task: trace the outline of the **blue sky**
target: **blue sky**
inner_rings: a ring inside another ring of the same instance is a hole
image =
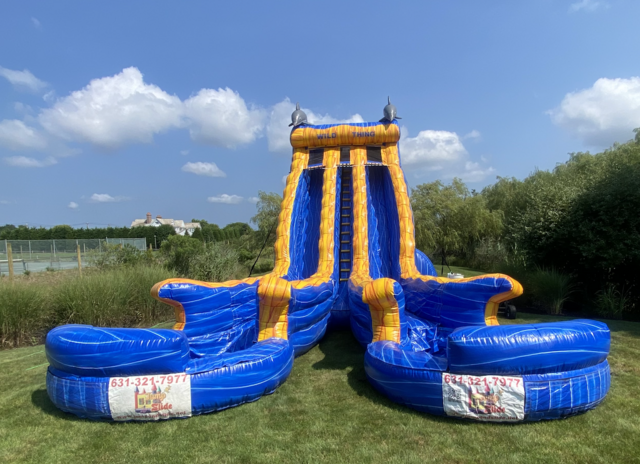
[[[401,154],[410,186],[439,179],[448,182],[455,176],[461,177],[477,190],[501,176],[524,177],[536,168],[550,169],[576,151],[599,151],[617,141],[627,141],[640,124],[640,63],[638,58],[640,2],[629,0],[540,0],[536,1],[260,2],[3,2],[0,8],[0,224],[56,225],[126,225],[147,213],[178,219],[202,218],[220,224],[251,219],[258,190],[281,192],[290,162],[287,125],[295,102],[299,101],[313,123],[379,120],[388,94],[397,107],[403,132]]]

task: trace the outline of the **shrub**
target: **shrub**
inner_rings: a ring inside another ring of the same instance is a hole
[[[142,251],[129,244],[122,245],[118,244],[109,244],[102,242],[102,252],[93,251],[88,254],[88,260],[90,264],[100,269],[103,269],[116,266],[135,266],[143,264],[154,264],[155,260],[151,251]]]
[[[203,243],[196,239],[186,236],[174,235],[168,237],[161,246],[161,253],[165,259],[165,263],[168,269],[174,271],[179,274],[185,276],[190,275],[190,268],[192,260],[199,254],[203,252],[204,247]]]
[[[216,243],[207,243],[200,251],[192,256],[189,265],[189,269],[186,275],[191,278],[204,281],[219,282],[239,277],[245,277],[246,275],[239,275],[245,269],[241,269],[238,262],[238,254],[233,248],[220,242]]]
[[[168,269],[173,271],[184,277],[205,281],[222,281],[238,277],[245,277],[243,270],[239,264],[239,257],[238,252],[228,245],[220,242],[203,243],[190,237],[176,235],[168,238],[161,248]]]

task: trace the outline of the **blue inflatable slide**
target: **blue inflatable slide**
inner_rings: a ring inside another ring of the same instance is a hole
[[[519,283],[506,275],[492,274],[457,280],[438,277],[430,260],[416,248],[413,217],[398,148],[400,133],[394,105],[388,104],[381,122],[313,126],[299,108],[293,113],[291,139],[293,154],[277,229],[275,269],[268,275],[221,283],[209,283],[176,278],[160,282],[150,291],[153,297],[174,307],[177,322],[173,329],[126,329],[67,325],[50,330],[46,340],[48,396],[59,409],[87,419],[124,421],[181,418],[220,410],[253,401],[273,392],[290,374],[295,358],[315,346],[329,329],[350,329],[365,350],[364,363],[368,379],[381,394],[407,407],[432,414],[483,421],[512,422],[563,418],[595,408],[604,398],[610,385],[608,357],[611,336],[605,323],[588,320],[534,324],[498,326],[498,305],[523,293]]]

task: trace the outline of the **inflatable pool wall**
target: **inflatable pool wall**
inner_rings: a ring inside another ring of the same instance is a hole
[[[497,317],[498,304],[522,294],[521,284],[506,275],[494,274],[455,280],[438,277],[430,260],[416,248],[413,217],[398,148],[400,133],[393,105],[388,104],[382,122],[313,126],[298,107],[292,118],[293,157],[286,185],[277,229],[275,269],[269,275],[215,284],[175,278],[160,282],[150,291],[153,297],[175,308],[176,322],[173,330],[100,328],[82,325],[66,325],[51,330],[46,339],[46,351],[50,366],[46,377],[49,396],[59,409],[89,419],[127,421],[187,417],[240,405],[271,393],[288,378],[295,357],[315,346],[328,329],[350,329],[366,351],[364,360],[367,377],[374,387],[393,401],[432,414],[487,421],[531,421],[565,417],[594,408],[605,398],[611,380],[607,360],[611,335],[605,324],[589,320],[499,327]]]

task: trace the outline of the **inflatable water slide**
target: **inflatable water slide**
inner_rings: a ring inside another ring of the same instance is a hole
[[[416,249],[413,217],[399,151],[400,132],[395,107],[389,103],[380,122],[312,126],[298,106],[292,117],[291,141],[293,154],[277,229],[275,268],[269,275],[216,284],[176,278],[157,283],[151,291],[152,296],[174,307],[177,322],[172,330],[101,328],[83,325],[66,325],[50,330],[45,344],[48,360],[47,389],[52,402],[62,410],[88,419],[124,421],[187,417],[237,406],[274,392],[289,376],[295,359],[316,345],[328,330],[349,329],[365,350],[364,365],[368,379],[377,390],[395,402],[426,413],[477,420],[511,422],[561,418],[593,409],[603,400],[609,388],[609,328],[603,323],[589,320],[498,326],[498,304],[522,294],[521,284],[506,275],[492,274],[458,280],[439,277],[426,255]]]

